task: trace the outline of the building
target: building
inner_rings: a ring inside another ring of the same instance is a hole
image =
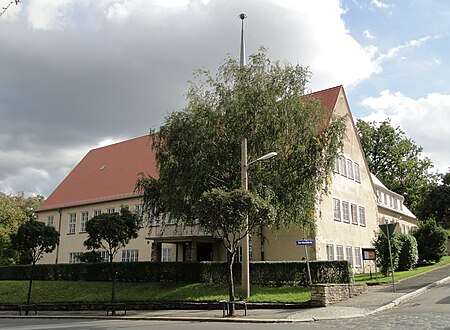
[[[307,238],[315,242],[308,249],[310,260],[349,260],[356,272],[362,265],[362,248],[369,248],[381,221],[400,222],[400,230],[407,231],[416,224],[414,215],[403,205],[403,197],[388,190],[369,172],[343,87],[338,86],[308,95],[318,99],[326,109],[340,116],[347,116],[346,135],[341,153],[337,159],[328,192],[318,201],[316,212],[317,225],[314,233],[307,233],[298,228],[276,232],[268,228],[261,228],[258,233],[253,233],[251,241],[251,260],[300,260],[305,258],[305,249],[296,246],[296,240]],[[55,226],[61,234],[61,242],[56,250],[42,259],[42,263],[64,263],[77,262],[77,255],[84,251],[83,242],[87,237],[83,227],[88,219],[101,212],[114,212],[124,205],[137,212],[142,211],[141,196],[134,191],[139,172],[157,177],[155,156],[149,145],[150,137],[144,136],[90,151],[54,191],[38,210],[39,220]],[[226,260],[226,252],[219,238],[203,231],[198,225],[186,226],[174,223],[163,223],[155,219],[147,219],[146,224],[140,231],[139,236],[120,252],[115,261],[195,261]],[[384,198],[390,203],[383,204]]]

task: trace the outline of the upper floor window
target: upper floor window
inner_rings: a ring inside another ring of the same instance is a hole
[[[107,208],[107,213],[110,214],[115,213],[115,208]]]
[[[347,175],[346,160],[344,156],[342,155],[340,156],[339,157],[339,166],[340,174],[344,176],[348,176]]]
[[[94,217],[99,215],[102,214],[102,210],[100,209],[96,209],[93,211],[93,215]]]
[[[54,216],[47,216],[47,226],[53,226],[54,224]]]
[[[365,213],[365,208],[361,206],[359,206],[359,220],[360,226],[364,226],[365,228],[366,224]]]
[[[357,210],[357,205],[355,204],[351,204],[351,214],[352,224],[358,225]]]
[[[382,192],[378,190],[377,191],[377,202],[381,204],[382,202]]]
[[[361,181],[360,172],[360,168],[359,164],[355,162],[354,165],[354,178],[356,182],[360,183]]]
[[[88,219],[88,213],[87,211],[83,211],[82,213],[81,211],[80,228],[80,232],[85,232],[86,230],[86,223]]]
[[[347,159],[347,177],[352,180],[354,179],[353,162],[349,159]]]
[[[342,201],[342,216],[343,222],[348,223],[350,222],[350,216],[349,203],[345,201]]]
[[[70,234],[74,234],[76,231],[76,213],[69,213],[68,233]]]
[[[341,221],[341,216],[340,201],[339,199],[333,198],[333,206],[334,220],[339,221]]]

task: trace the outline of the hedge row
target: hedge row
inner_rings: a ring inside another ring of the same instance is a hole
[[[117,274],[117,280],[127,282],[148,282],[223,283],[227,283],[227,263],[221,262],[131,262],[129,263],[113,263],[114,268]],[[253,284],[268,285],[281,285],[285,284],[306,286],[308,282],[308,275],[306,262],[251,262],[250,267],[250,277]],[[33,278],[37,280],[100,281],[108,281],[111,277],[111,266],[107,263],[82,263],[78,264],[39,264],[35,266]],[[314,283],[349,283],[351,275],[347,261],[311,261],[310,265],[312,278]],[[16,265],[0,267],[0,280],[26,280],[31,266]],[[237,262],[234,269],[235,281],[240,283],[241,265]]]

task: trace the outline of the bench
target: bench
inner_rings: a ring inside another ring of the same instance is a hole
[[[19,315],[22,315],[22,311],[26,312],[25,313],[27,316],[29,311],[34,311],[34,315],[37,315],[37,305],[35,304],[20,304],[22,305],[18,305],[19,313]]]
[[[223,316],[224,317],[229,314],[230,308],[232,304],[234,308],[237,305],[242,305],[244,309],[244,315],[247,316],[247,304],[244,300],[234,301],[220,300],[219,303],[222,306]]]
[[[118,310],[124,311],[124,315],[127,315],[127,307],[125,303],[106,303],[105,305],[107,312],[107,316],[110,315],[115,315],[115,312]]]

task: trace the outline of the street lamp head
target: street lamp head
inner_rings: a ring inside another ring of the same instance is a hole
[[[260,157],[255,161],[258,161],[267,160],[276,156],[277,156],[277,152],[271,152],[267,154]]]

